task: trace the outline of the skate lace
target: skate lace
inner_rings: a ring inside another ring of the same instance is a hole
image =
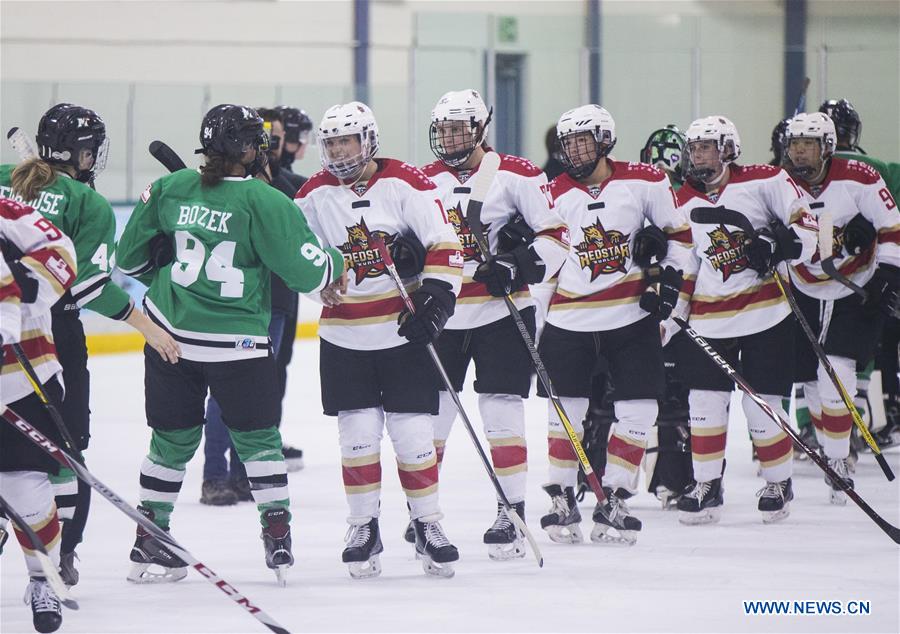
[[[360,547],[364,546],[368,541],[371,534],[369,523],[361,525],[353,525],[349,526],[345,539],[349,548]]]
[[[849,476],[849,471],[848,464],[846,459],[836,459],[829,461],[829,466],[837,475],[843,479],[847,479]]]
[[[450,545],[450,542],[443,532],[442,528],[438,522],[425,523],[425,535],[427,542],[438,548]]]
[[[24,600],[26,604],[30,603],[35,612],[60,612],[60,601],[50,586],[48,582],[34,580],[29,583]]]
[[[563,518],[567,516],[570,512],[567,500],[563,494],[559,496],[553,496],[551,499],[552,505],[550,510],[550,514],[556,514],[558,517]]]
[[[504,530],[509,527],[512,523],[507,514],[505,509],[501,508],[490,530]]]
[[[687,495],[687,497],[694,498],[698,500],[701,500],[706,497],[706,496],[710,490],[711,486],[709,482],[696,482],[694,487]]]
[[[768,483],[756,493],[757,497],[776,498],[784,498],[784,492],[781,483],[776,482],[774,483]]]

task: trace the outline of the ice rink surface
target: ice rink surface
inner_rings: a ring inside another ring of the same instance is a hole
[[[529,455],[528,522],[543,550],[546,566],[539,570],[531,556],[510,562],[491,562],[480,539],[495,515],[494,491],[459,420],[451,435],[441,476],[442,525],[462,554],[453,579],[426,577],[401,534],[408,521],[388,439],[383,444],[384,479],[382,496],[383,574],[374,580],[352,581],[341,559],[347,512],[343,491],[335,420],[321,415],[317,367],[318,345],[306,340],[295,347],[282,430],[287,443],[303,448],[306,468],[290,475],[295,558],[286,588],[280,588],[264,564],[257,512],[251,503],[221,508],[199,505],[203,447],[190,465],[173,518],[173,534],[190,552],[293,632],[900,632],[900,550],[854,505],[831,507],[820,470],[811,462],[796,463],[791,517],[777,525],[763,526],[756,505],[760,486],[741,409],[732,405],[722,521],[714,526],[681,526],[675,512],[663,512],[655,498],[644,492],[628,504],[645,525],[635,547],[552,544],[538,523],[550,504],[540,487],[546,478],[546,403],[534,397],[527,401]],[[81,581],[74,589],[81,611],[64,610],[63,632],[225,633],[267,631],[194,571],[178,584],[134,586],[125,580],[136,525],[95,492],[85,540],[79,547]],[[148,448],[149,431],[143,417],[143,357],[131,355],[92,357],[92,442],[86,458],[92,473],[123,497],[137,504],[139,465]],[[9,540],[2,558],[0,628],[4,634],[32,631],[30,610],[21,602],[25,587],[24,564],[15,540]],[[870,614],[854,616],[745,616],[742,601],[765,600],[870,601]],[[855,477],[858,492],[891,523],[900,524],[898,481],[888,484],[869,453],[862,456]],[[477,426],[480,420],[471,386],[462,399]],[[592,500],[584,500],[582,531],[589,536]],[[894,471],[900,473],[900,451],[887,454]]]

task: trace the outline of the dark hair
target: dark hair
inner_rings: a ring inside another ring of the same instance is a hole
[[[212,152],[207,154],[205,164],[200,167],[201,179],[201,185],[204,187],[211,187],[217,185],[226,177],[231,175],[231,169],[237,165],[241,165],[240,161],[233,161],[221,154]]]
[[[256,108],[256,111],[263,120],[267,122],[281,122],[283,125],[284,121],[282,114],[277,110],[273,108]]]

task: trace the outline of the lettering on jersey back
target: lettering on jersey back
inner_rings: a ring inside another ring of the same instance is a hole
[[[706,235],[710,237],[711,244],[704,252],[714,270],[721,273],[723,282],[728,280],[731,275],[748,269],[749,263],[744,251],[744,245],[747,239],[743,231],[729,231],[724,224],[720,224]]]
[[[358,286],[365,278],[374,278],[384,274],[386,270],[379,251],[372,243],[373,237],[379,237],[389,246],[393,240],[393,236],[381,230],[370,231],[367,226],[365,220],[361,217],[358,224],[346,227],[348,240],[339,247],[344,256],[346,269],[352,269],[355,273],[355,282]]]
[[[233,214],[230,212],[226,212],[210,209],[201,205],[181,205],[179,211],[179,216],[176,224],[181,227],[197,227],[204,228],[212,232],[225,233],[229,233],[227,222]]]
[[[456,233],[463,248],[463,256],[465,262],[474,261],[479,263],[484,262],[481,251],[477,244],[475,237],[462,213],[462,203],[460,202],[453,207],[447,210],[447,216]],[[491,223],[484,223],[483,228],[485,235],[489,234]]]
[[[43,215],[57,216],[60,212],[65,198],[64,194],[55,193],[48,191],[41,191],[37,197],[30,201],[24,201],[21,195],[13,195],[12,191],[10,186],[0,186],[0,196],[31,207]]]
[[[591,282],[595,280],[601,275],[626,272],[627,260],[630,256],[629,235],[616,230],[606,230],[598,217],[595,223],[581,228],[584,240],[575,246],[578,255],[580,267],[591,270]]]

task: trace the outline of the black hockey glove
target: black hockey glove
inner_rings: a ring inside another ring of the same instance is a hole
[[[534,284],[543,281],[546,266],[532,247],[522,245],[509,252],[496,255],[480,265],[473,276],[473,280],[485,284],[489,293],[495,297],[502,297],[510,294],[518,290],[527,284]]]
[[[652,314],[658,315],[663,320],[668,319],[676,305],[683,282],[683,276],[682,271],[674,269],[671,265],[660,269],[658,278],[659,286],[658,293],[651,289],[644,292],[640,299],[639,305],[644,310]]]
[[[156,234],[149,240],[150,258],[155,270],[159,270],[173,262],[175,258],[175,252],[172,238],[163,234]]]
[[[802,243],[794,230],[778,222],[774,222],[762,229],[745,244],[745,253],[748,259],[749,267],[757,272],[761,277],[767,274],[778,264],[783,261],[796,259],[802,252]]]
[[[400,278],[413,278],[423,271],[427,252],[424,246],[415,234],[397,234],[391,243],[389,249]]]
[[[440,280],[426,279],[420,288],[410,295],[416,310],[414,314],[404,309],[398,317],[398,334],[415,344],[425,344],[433,342],[443,329],[447,321],[454,313],[456,299],[449,284]]]
[[[20,302],[23,304],[30,304],[35,302],[38,296],[39,284],[37,279],[32,277],[31,273],[27,267],[17,260],[7,262],[13,277],[21,292]]]
[[[525,221],[521,214],[516,214],[512,220],[501,227],[498,233],[498,253],[508,253],[521,246],[529,246],[534,240],[535,236],[535,232]]]
[[[848,222],[843,231],[843,246],[848,255],[858,255],[870,248],[874,243],[877,236],[877,232],[873,224],[869,221],[860,213],[859,213]]]
[[[865,306],[879,310],[888,316],[896,318],[900,313],[900,268],[892,265],[881,263],[876,269],[874,276],[864,287],[868,294]]]
[[[644,269],[651,266],[655,257],[656,264],[666,257],[668,249],[668,241],[664,232],[656,226],[648,225],[636,232],[634,237],[633,260],[638,266]]]

